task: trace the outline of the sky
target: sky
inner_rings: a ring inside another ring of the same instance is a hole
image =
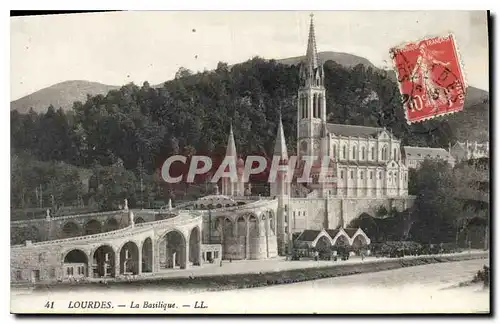
[[[196,71],[211,70],[221,61],[231,64],[242,62],[255,56],[276,59],[304,55],[306,50],[309,23],[311,11],[184,11],[170,12],[164,11],[96,13],[18,17],[11,17],[11,101],[46,87],[67,80],[86,80],[112,85],[121,85],[131,82],[141,85],[145,80],[154,85],[172,79],[180,66]],[[488,91],[489,65],[487,20],[486,11],[315,11],[314,18],[318,51],[333,51],[349,53],[365,57],[378,67],[390,68],[389,51],[391,47],[433,36],[445,35],[450,32],[454,34],[468,84]]]

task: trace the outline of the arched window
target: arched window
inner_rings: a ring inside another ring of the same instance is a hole
[[[322,104],[323,104],[322,95],[320,95],[322,94],[318,95],[318,117],[321,118],[322,110],[323,109]],[[319,82],[318,80],[318,84],[319,86]]]
[[[378,176],[379,179],[381,179],[381,171],[379,171]]]
[[[305,111],[305,118],[309,118],[309,108],[310,104],[308,96],[309,95],[305,95],[306,100]]]
[[[364,174],[364,173],[362,170],[360,173],[360,179],[363,180]]]
[[[350,178],[353,179],[354,172],[352,171],[350,171]]]
[[[352,157],[353,160],[357,159],[356,158],[356,151],[357,147],[355,146],[353,146]]]
[[[340,176],[342,180],[344,177],[344,171],[341,171]]]
[[[396,160],[397,160],[397,150],[395,147],[393,150],[393,159]]]
[[[344,160],[346,157],[346,147],[344,144],[343,148],[343,152],[342,157]]]
[[[317,100],[317,94],[313,94],[313,118],[318,117],[316,116]]]
[[[336,156],[336,146],[334,143],[332,151],[333,153],[333,158],[337,157]]]
[[[371,159],[374,160],[375,160],[375,147],[372,147],[371,150]]]
[[[370,179],[373,179],[373,171],[370,171]]]
[[[362,147],[361,151],[362,153],[362,160],[366,159],[365,158],[365,147]]]
[[[387,160],[388,158],[388,150],[387,146],[383,146],[385,147],[382,150],[382,160]]]

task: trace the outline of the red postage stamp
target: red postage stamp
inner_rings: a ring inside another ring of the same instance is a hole
[[[464,105],[466,86],[453,34],[448,36],[430,38],[391,49],[391,56],[398,80],[403,105],[408,123],[420,122],[428,119],[463,110]]]

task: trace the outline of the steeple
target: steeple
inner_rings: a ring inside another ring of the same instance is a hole
[[[232,156],[236,158],[237,157],[237,153],[235,143],[233,131],[232,127],[232,123],[230,126],[230,130],[227,147],[226,150],[226,156]]]
[[[313,14],[311,14],[310,26],[309,30],[308,41],[305,60],[301,66],[300,73],[301,82],[301,86],[306,88],[313,87],[324,87],[324,76],[323,67],[319,59],[317,51]]]
[[[306,63],[308,70],[308,72],[311,72],[315,70],[319,66],[318,61],[318,57],[316,44],[315,33],[313,17],[315,15],[311,14],[310,17],[311,17],[310,24],[309,32],[307,49],[306,54]]]
[[[279,122],[274,151],[274,155],[277,155],[284,159],[288,160],[288,157],[286,143],[282,122],[281,115],[281,113],[279,117]]]

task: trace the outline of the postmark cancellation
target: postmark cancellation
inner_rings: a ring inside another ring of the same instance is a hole
[[[408,124],[419,122],[453,113],[462,111],[464,107],[466,91],[466,84],[455,40],[453,33],[443,36],[428,38],[415,42],[407,43],[400,46],[391,48],[390,53],[394,68],[396,73],[404,110]]]

